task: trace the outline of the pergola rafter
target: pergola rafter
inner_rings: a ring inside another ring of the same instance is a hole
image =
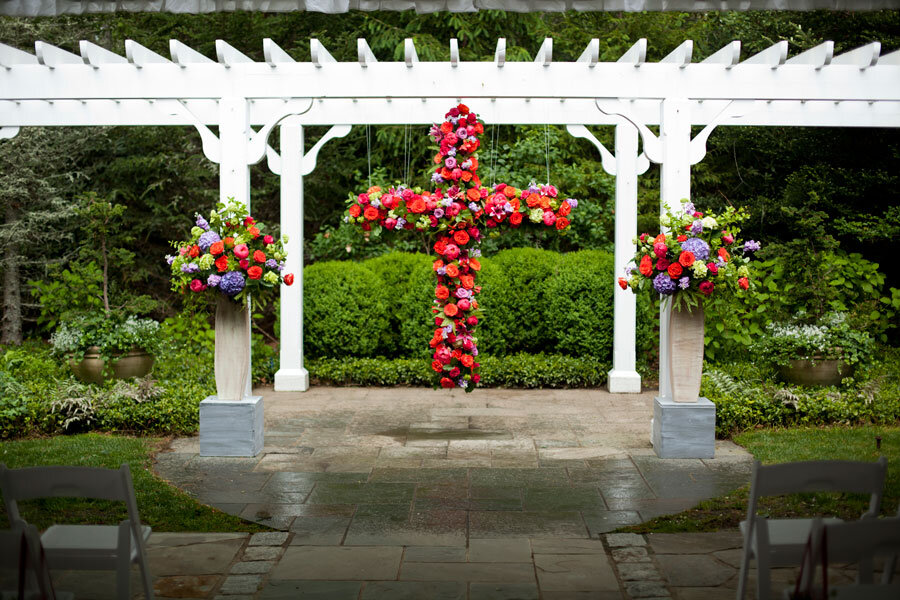
[[[214,60],[173,39],[168,58],[129,40],[123,56],[83,40],[78,54],[38,41],[33,54],[0,43],[0,139],[11,137],[26,126],[149,125],[191,125],[200,131],[205,156],[220,165],[220,192],[250,205],[249,166],[266,159],[271,169],[281,175],[282,232],[292,239],[288,268],[302,274],[303,176],[313,171],[318,151],[328,140],[345,135],[358,124],[429,124],[446,109],[448,101],[465,100],[490,124],[564,124],[572,135],[589,140],[600,152],[604,169],[617,177],[615,252],[617,273],[632,256],[637,217],[637,177],[653,162],[661,164],[662,210],[690,195],[690,167],[704,158],[707,138],[718,125],[900,127],[900,50],[882,55],[878,41],[836,56],[830,41],[788,59],[788,42],[779,42],[741,61],[741,42],[732,42],[700,62],[693,62],[693,42],[687,40],[658,62],[646,62],[647,41],[639,40],[615,62],[600,61],[598,40],[592,40],[575,62],[554,62],[552,38],[542,43],[533,62],[507,62],[505,39],[498,40],[493,62],[460,61],[458,42],[450,41],[448,62],[420,62],[413,40],[405,40],[403,61],[379,62],[364,39],[357,40],[357,61],[338,62],[319,41],[311,39],[310,62],[297,61],[271,40],[263,40],[264,62],[256,61],[219,39]],[[276,389],[305,390],[309,384],[302,357],[302,275],[296,286],[282,289],[282,345]],[[640,378],[635,369],[635,300],[631,293],[615,289],[614,365],[608,380],[611,392],[640,392]],[[670,394],[667,348],[668,312],[661,311],[660,397],[665,400]],[[587,125],[615,125],[617,139],[612,153],[587,130]],[[303,145],[303,126],[332,126],[309,152]],[[281,155],[268,145],[268,136],[279,125]],[[693,138],[692,125],[704,128]],[[699,457],[709,450],[689,449]],[[648,127],[659,125],[658,136]]]

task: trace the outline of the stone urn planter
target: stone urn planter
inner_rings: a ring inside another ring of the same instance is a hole
[[[100,349],[96,346],[90,346],[81,361],[70,359],[69,363],[75,376],[81,381],[86,383],[101,384],[110,377],[117,379],[126,379],[134,377],[142,377],[148,374],[152,368],[155,361],[155,357],[141,349],[136,348],[126,353],[113,356],[110,360],[110,367],[109,372],[104,372],[105,361],[100,355]]]
[[[704,350],[705,317],[702,301],[693,307],[672,308],[669,324],[669,353],[672,400],[679,403],[688,403],[697,402],[701,385]]]
[[[812,357],[812,359],[792,359],[788,365],[778,367],[783,380],[790,383],[807,386],[830,386],[840,384],[842,379],[853,375],[855,368],[842,360],[838,359],[823,359],[819,357]]]

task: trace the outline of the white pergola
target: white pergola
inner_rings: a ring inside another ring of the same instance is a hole
[[[249,168],[265,159],[270,169],[281,176],[281,230],[290,237],[288,270],[297,274],[296,285],[281,288],[281,348],[275,390],[307,390],[309,377],[303,366],[303,177],[314,169],[322,145],[362,124],[432,124],[453,102],[464,101],[488,124],[565,125],[571,135],[588,139],[601,154],[603,169],[616,177],[615,275],[620,275],[631,258],[637,222],[637,178],[653,162],[661,165],[661,211],[690,196],[690,167],[704,158],[707,138],[718,125],[900,127],[900,50],[882,56],[877,41],[835,57],[831,41],[790,58],[784,40],[741,61],[741,42],[734,41],[702,61],[692,63],[693,43],[687,40],[659,62],[646,63],[647,40],[641,39],[615,62],[599,62],[599,40],[593,40],[575,62],[553,62],[553,39],[545,39],[532,62],[506,62],[505,40],[499,38],[493,62],[462,62],[456,40],[450,40],[447,62],[420,62],[412,38],[405,41],[405,61],[379,63],[364,39],[358,39],[357,62],[337,62],[317,40],[311,40],[311,62],[298,62],[271,40],[263,40],[265,62],[257,62],[219,39],[214,60],[173,39],[168,58],[127,40],[124,56],[82,40],[78,54],[38,41],[33,54],[0,43],[0,138],[9,138],[27,126],[192,125],[199,131],[205,156],[220,166],[220,194],[250,204]],[[639,392],[641,382],[635,367],[635,297],[617,287],[614,278],[606,283],[614,288],[614,348],[608,388],[613,392]],[[661,311],[660,397],[670,397],[666,310]],[[615,147],[611,153],[586,127],[615,125]],[[332,126],[313,147],[304,148],[304,126]],[[267,142],[276,125],[280,130],[280,155]],[[692,126],[703,126],[692,138]],[[658,136],[647,127],[659,125]]]

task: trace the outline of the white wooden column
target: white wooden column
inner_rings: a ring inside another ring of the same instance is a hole
[[[280,127],[281,181],[281,234],[290,238],[286,247],[288,254],[285,270],[295,275],[293,286],[281,285],[280,306],[280,364],[275,376],[275,391],[306,391],[309,386],[308,372],[303,365],[303,202],[303,168],[304,142],[303,129],[297,118],[287,118]]]
[[[641,378],[636,369],[636,295],[630,290],[622,290],[617,283],[617,278],[623,274],[628,263],[632,260],[635,250],[633,241],[637,228],[638,129],[627,121],[616,126],[615,148],[616,170],[614,273],[612,284],[614,288],[614,325],[613,368],[608,374],[608,388],[611,393],[639,393],[641,389]]]
[[[691,131],[690,106],[686,99],[678,98],[667,98],[661,104],[660,140],[662,147],[660,215],[679,206],[681,199],[690,199],[690,135]],[[659,390],[660,398],[667,400],[672,399],[668,339],[670,303],[665,301],[660,308],[660,343]]]
[[[249,107],[246,98],[236,96],[222,97],[219,103],[219,136],[221,152],[220,169],[220,202],[227,202],[230,197],[246,206],[248,214],[252,214],[250,194],[250,173],[248,163],[248,148],[251,132],[249,118]],[[252,397],[252,354],[251,356],[250,374],[248,374],[245,396]],[[250,329],[247,333],[247,348],[250,353]]]

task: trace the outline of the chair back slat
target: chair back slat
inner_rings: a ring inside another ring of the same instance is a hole
[[[754,481],[756,488],[756,496],[774,496],[786,494],[809,492],[840,492],[880,494],[882,490],[886,471],[886,459],[882,458],[873,463],[863,463],[852,461],[816,461],[778,464],[758,467]]]
[[[127,501],[129,495],[122,469],[114,470],[88,467],[49,466],[17,469],[0,468],[0,479],[5,499],[9,494],[9,499],[17,501],[37,498],[60,497],[75,497],[92,498],[117,501]]]

